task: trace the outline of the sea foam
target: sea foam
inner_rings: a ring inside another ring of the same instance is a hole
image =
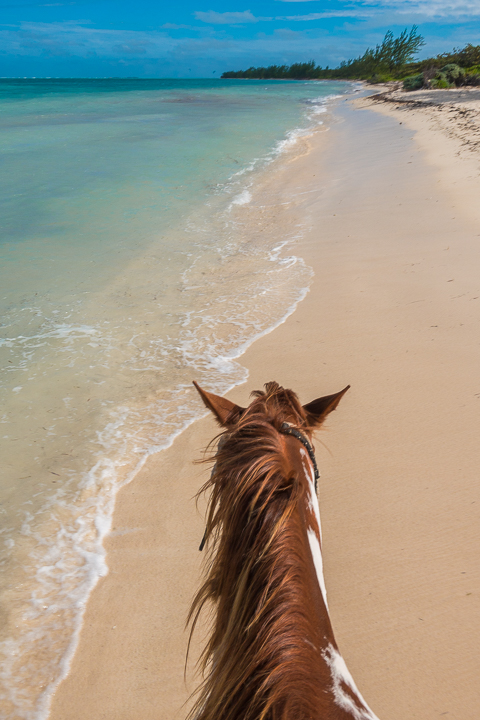
[[[3,336],[0,340],[5,395],[0,418],[11,473],[0,490],[9,493],[12,512],[2,514],[0,571],[4,572],[3,606],[9,614],[11,632],[0,644],[0,712],[7,720],[45,720],[54,689],[67,673],[78,642],[86,601],[99,579],[109,572],[102,540],[110,530],[116,492],[136,475],[149,456],[170,446],[176,437],[204,412],[190,384],[193,377],[219,394],[246,380],[249,372],[238,362],[247,347],[285,321],[307,293],[313,273],[292,250],[302,228],[274,236],[266,229],[279,212],[258,196],[257,178],[317,127],[327,105],[320,92],[332,96],[331,84],[271,83],[266,104],[259,85],[180,81],[167,89],[158,81],[133,95],[113,80],[108,94],[79,81],[77,93],[37,98],[32,87],[32,115],[24,104],[14,142],[23,138],[22,123],[30,122],[30,149],[17,144],[4,179],[5,218],[24,217],[11,192],[18,186],[34,200],[30,231],[12,220],[7,232],[21,236],[22,244],[9,246],[9,270],[1,280],[7,299],[2,303]],[[38,173],[23,177],[21,170],[32,162],[29,151],[34,153]],[[240,116],[241,100],[249,103],[249,116]],[[55,123],[62,110],[62,129]],[[51,148],[57,148],[53,165]]]

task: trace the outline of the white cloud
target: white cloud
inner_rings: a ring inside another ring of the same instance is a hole
[[[214,11],[210,11],[206,12],[198,11],[195,12],[195,17],[203,22],[211,24],[221,24],[230,25],[234,24],[255,23],[263,20],[270,20],[273,18],[265,18],[255,17],[250,10],[247,10],[242,12],[226,12],[222,13]]]
[[[170,29],[175,30],[182,29],[186,29],[191,30],[196,28],[193,26],[182,24],[168,23],[164,23],[166,24],[160,25],[161,29]]]
[[[230,25],[271,21],[308,22],[333,18],[353,18],[364,19],[376,17],[380,20],[379,13],[387,13],[396,16],[396,22],[420,22],[425,19],[432,20],[436,19],[473,17],[480,16],[480,0],[354,0],[343,5],[343,9],[321,11],[298,15],[290,15],[271,17],[255,17],[250,10],[239,12],[226,12],[222,13],[214,11],[203,12],[199,11],[195,12],[195,17],[205,23],[221,25]],[[281,2],[310,2],[310,0],[277,0]],[[409,19],[402,19],[406,15],[410,15]],[[386,23],[384,17],[381,23]]]
[[[373,10],[393,11],[401,15],[409,14],[410,15],[421,16],[429,18],[460,17],[469,16],[467,17],[480,16],[480,0],[360,0],[360,5],[366,9]]]
[[[55,23],[27,22],[21,23],[17,29],[0,30],[0,44],[4,53],[12,55],[42,56],[46,55],[88,57],[94,54],[98,57],[109,57],[118,58],[122,56],[156,57],[160,51],[164,52],[174,46],[174,41],[162,32],[122,31],[84,27],[89,21],[83,23],[68,21]]]
[[[137,57],[144,67],[147,61],[155,63],[152,67],[157,68],[159,63],[172,63],[176,68],[195,67],[197,75],[209,67],[208,75],[215,69],[219,72],[231,69],[240,69],[253,61],[259,65],[275,62],[288,63],[311,58],[326,54],[330,63],[332,53],[336,61],[340,49],[352,56],[351,41],[345,40],[340,44],[330,38],[323,39],[323,31],[315,30],[315,36],[309,36],[303,31],[295,32],[288,28],[276,30],[272,35],[239,40],[232,37],[215,36],[192,38],[173,38],[164,31],[133,31],[92,28],[84,24],[70,22],[44,23],[23,22],[18,27],[0,28],[0,45],[3,55],[40,59],[55,58],[103,59],[117,63],[127,59],[130,65]],[[152,75],[159,72],[152,69]],[[166,71],[161,65],[161,73]]]
[[[362,16],[362,9],[376,12],[380,10],[391,11],[401,14],[408,14],[433,18],[475,16],[480,16],[480,0],[354,0],[346,5],[346,10],[330,11],[323,13],[313,13],[303,16],[294,16],[288,19],[294,20],[298,18],[313,19],[319,19],[323,17]],[[309,2],[312,0],[277,0],[281,2]]]
[[[341,17],[365,17],[372,14],[364,10],[354,9],[356,10],[337,11],[310,13],[305,15],[283,16],[279,16],[275,18],[276,20],[305,22],[306,21],[312,21],[321,19]],[[287,0],[279,0],[283,2]],[[291,0],[294,1],[298,0]]]

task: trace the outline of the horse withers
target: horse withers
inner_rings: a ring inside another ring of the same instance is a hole
[[[204,541],[208,549],[206,579],[192,602],[189,618],[193,630],[203,607],[207,604],[213,608],[213,623],[211,635],[200,659],[204,679],[190,717],[196,720],[378,720],[359,692],[337,647],[329,615],[322,563],[320,518],[316,489],[317,470],[311,439],[313,433],[336,407],[348,388],[302,406],[294,392],[270,381],[263,391],[254,391],[252,403],[245,409],[224,398],[205,391],[194,383],[203,401],[224,430],[220,435],[211,476],[200,492],[210,490]]]

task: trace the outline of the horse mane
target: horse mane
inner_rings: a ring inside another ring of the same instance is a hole
[[[296,476],[288,472],[280,432],[282,423],[295,417],[303,433],[307,433],[306,414],[294,393],[272,382],[265,385],[265,390],[252,393],[255,399],[235,424],[220,435],[212,475],[199,492],[210,491],[206,528],[209,550],[206,566],[206,579],[193,600],[188,619],[192,624],[191,635],[202,610],[207,604],[211,608],[212,634],[198,662],[205,678],[198,691],[198,698],[189,716],[193,720],[279,720],[294,717],[299,720],[315,717],[318,706],[318,679],[321,672],[319,651],[307,638],[312,638],[311,609],[306,606],[302,584],[307,573],[305,544],[301,524],[291,520],[303,490]]]

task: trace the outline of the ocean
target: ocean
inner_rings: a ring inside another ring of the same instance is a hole
[[[248,378],[240,356],[255,339],[269,332],[293,311],[311,284],[312,272],[295,253],[295,243],[302,235],[302,225],[280,229],[271,221],[275,212],[251,210],[263,176],[295,152],[299,142],[324,123],[331,100],[354,89],[349,83],[239,80],[5,79],[0,80],[0,340],[2,473],[0,484],[0,716],[5,719],[40,720],[47,717],[51,694],[67,671],[77,643],[85,603],[97,580],[108,571],[102,540],[109,531],[116,491],[136,474],[149,455],[168,447],[182,430],[205,413],[191,384],[192,378],[212,392],[223,393]]]

